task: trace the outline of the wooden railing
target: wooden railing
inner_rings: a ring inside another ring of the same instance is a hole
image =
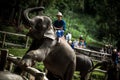
[[[88,49],[82,48],[77,48],[76,46],[75,51],[78,52],[80,53],[78,54],[83,54],[89,56],[90,57],[95,61],[100,61],[108,57],[111,57],[111,54],[100,52]]]
[[[6,65],[7,67],[6,71],[7,70],[11,72],[14,68],[12,64],[19,66],[22,70],[34,76],[34,80],[43,80],[44,74],[45,73],[41,72],[38,70],[32,67],[26,67],[23,65],[19,63],[19,59],[18,58],[14,56],[10,56],[8,53],[8,50],[6,49],[2,49],[0,55],[0,71],[5,71],[5,67]],[[27,79],[30,80],[32,79]],[[8,63],[9,63],[9,64],[8,65]]]
[[[10,45],[14,46],[23,47],[27,48],[28,46],[29,37],[27,36],[27,37],[25,36],[27,35],[21,34],[13,33],[4,31],[0,31],[0,34],[3,34],[2,40],[0,40],[1,45],[2,43],[2,48],[6,45]],[[9,35],[13,35],[23,37],[26,37],[26,38],[26,42],[25,45],[18,44],[7,42],[6,41],[6,36]]]

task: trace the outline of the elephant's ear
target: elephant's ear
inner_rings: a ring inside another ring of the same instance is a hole
[[[52,24],[52,20],[48,17],[46,17],[48,21],[47,22],[47,29],[44,34],[44,37],[47,37],[54,40],[56,37]]]
[[[51,28],[46,30],[45,34],[44,32],[44,37],[46,37],[54,40],[55,38],[56,40],[56,36],[54,31],[51,25]]]

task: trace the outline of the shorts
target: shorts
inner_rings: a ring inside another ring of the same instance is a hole
[[[57,29],[56,34],[58,38],[63,36],[64,34],[64,30],[58,30]]]

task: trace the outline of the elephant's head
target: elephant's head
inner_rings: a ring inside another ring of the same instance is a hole
[[[9,72],[10,71],[0,71],[0,80],[27,80],[25,79],[21,76],[17,74]],[[38,80],[48,80],[48,78],[47,78],[45,73],[41,72],[41,73],[36,74],[40,76],[39,77],[40,79]]]
[[[40,15],[41,16],[36,16],[32,18],[29,17],[29,13],[35,11],[43,11],[44,9],[44,7],[36,7],[34,8],[29,8],[25,10],[23,14],[24,18],[27,22],[27,25],[29,25],[29,29],[30,29],[27,35],[33,38],[34,39],[38,39],[38,40],[44,37],[47,37],[45,35],[47,34],[48,37],[52,37],[50,36],[55,37],[53,36],[54,32],[54,31],[51,32],[52,29],[53,31],[52,21],[49,17]]]

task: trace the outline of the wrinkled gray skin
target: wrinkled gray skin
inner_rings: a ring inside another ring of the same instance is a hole
[[[24,80],[20,75],[14,74],[7,71],[0,71],[0,80]]]
[[[78,55],[77,53],[76,60],[76,71],[80,71],[80,73],[81,79],[79,80],[88,80],[89,78],[90,73],[88,72],[93,66],[93,62],[90,57],[89,57],[85,55],[83,55],[79,53]]]
[[[53,28],[51,19],[49,17],[45,16],[36,16],[31,19],[28,16],[29,12],[36,11],[41,11],[45,8],[40,7],[37,7],[33,8],[29,8],[24,11],[24,17],[27,22],[30,23],[31,27],[31,28],[27,35],[31,37],[33,40],[31,45],[29,49],[23,57],[23,58],[21,62],[23,64],[26,66],[31,66],[33,65],[33,61],[35,60],[41,62],[42,60],[44,64],[47,69],[54,74],[59,76],[61,79],[62,80],[72,80],[73,75],[76,65],[76,57],[75,53],[68,43],[66,42],[64,38],[62,38],[60,43],[57,43],[55,32]]]
[[[76,52],[77,56],[76,54],[76,71],[79,71],[80,73],[80,80],[88,80],[90,75],[89,71],[93,66],[93,62],[90,57],[86,56],[87,55],[83,55],[81,54]],[[49,79],[50,80],[59,80],[59,77],[57,75],[53,75],[49,70],[47,76]]]

